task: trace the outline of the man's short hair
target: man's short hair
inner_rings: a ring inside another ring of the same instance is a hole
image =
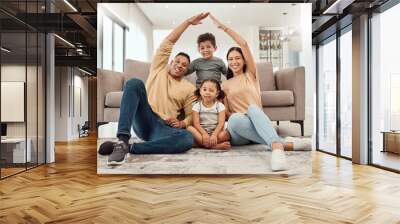
[[[175,57],[176,58],[178,56],[183,56],[187,58],[189,62],[190,65],[191,59],[190,61],[190,56],[187,54],[183,52],[179,52]]]
[[[197,40],[197,44],[200,45],[200,43],[207,41],[210,41],[211,43],[214,47],[214,48],[216,47],[216,43],[215,36],[213,34],[209,33],[206,33],[199,35]]]

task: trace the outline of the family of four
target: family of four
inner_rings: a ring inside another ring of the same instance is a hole
[[[212,15],[208,13],[202,13],[188,19],[174,29],[160,45],[154,56],[146,84],[138,79],[130,79],[124,88],[121,104],[117,136],[119,142],[104,142],[99,149],[99,154],[108,155],[108,165],[118,165],[123,163],[127,154],[165,154],[182,153],[190,149],[195,145],[206,148],[223,149],[229,149],[233,145],[241,145],[256,143],[267,145],[272,149],[271,160],[271,169],[275,171],[286,169],[286,160],[284,152],[284,141],[279,137],[270,120],[262,110],[260,91],[259,77],[256,70],[256,66],[247,42],[233,30],[220,22]],[[214,35],[208,33],[198,36],[198,49],[202,57],[191,62],[188,54],[182,52],[177,54],[172,61],[168,63],[173,47],[184,31],[191,25],[198,25],[205,17],[210,17],[216,26],[230,36],[240,47],[231,47],[227,53],[228,70],[222,60],[212,55],[217,48]],[[131,127],[144,142],[129,144]],[[183,77],[196,70],[196,87]],[[228,79],[221,84],[221,74],[225,74]],[[178,120],[179,115],[183,110],[185,117]],[[226,128],[224,124],[228,120]]]

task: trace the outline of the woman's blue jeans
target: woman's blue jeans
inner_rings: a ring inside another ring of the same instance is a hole
[[[192,148],[193,144],[193,137],[191,133],[184,129],[179,129],[168,126],[158,115],[153,112],[148,102],[146,91],[144,84],[140,79],[131,79],[126,83],[121,102],[120,113],[117,136],[123,135],[130,136],[130,131],[132,127],[136,135],[146,142],[135,143],[129,153],[140,154],[167,154],[182,153]]]
[[[271,122],[267,115],[258,107],[254,105],[250,105],[246,114],[240,113],[235,113],[230,116],[228,120],[227,129],[231,136],[231,145],[244,145],[249,144],[253,142],[262,144],[267,145],[271,148],[273,142],[279,142],[283,143],[282,139],[278,135]]]

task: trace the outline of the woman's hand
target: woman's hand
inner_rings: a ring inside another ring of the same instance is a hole
[[[210,17],[213,21],[216,26],[221,29],[233,38],[234,41],[239,45],[242,50],[245,62],[246,62],[247,68],[245,72],[251,73],[250,74],[254,77],[252,78],[257,79],[256,74],[256,65],[252,55],[249,47],[245,39],[240,36],[240,35],[230,28],[229,28],[223,24],[212,15],[210,13]]]
[[[201,13],[188,19],[187,22],[188,20],[189,24],[193,25],[197,25],[202,23],[201,21],[209,15],[209,12],[205,12],[207,13]]]
[[[225,30],[228,28],[224,25],[217,19],[211,14],[209,14],[210,17],[215,25],[219,28],[225,31]]]
[[[215,147],[217,144],[217,137],[215,135],[211,135],[210,140],[210,147]]]

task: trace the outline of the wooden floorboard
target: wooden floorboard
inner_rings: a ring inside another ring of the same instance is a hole
[[[195,176],[197,175],[173,176],[96,175],[96,138],[90,137],[67,143],[57,143],[56,148],[56,163],[39,167],[0,181],[0,223],[374,223],[400,223],[400,175],[369,166],[352,165],[350,161],[317,152],[313,152],[313,174],[309,177],[285,177],[248,175],[230,176],[219,175]]]

